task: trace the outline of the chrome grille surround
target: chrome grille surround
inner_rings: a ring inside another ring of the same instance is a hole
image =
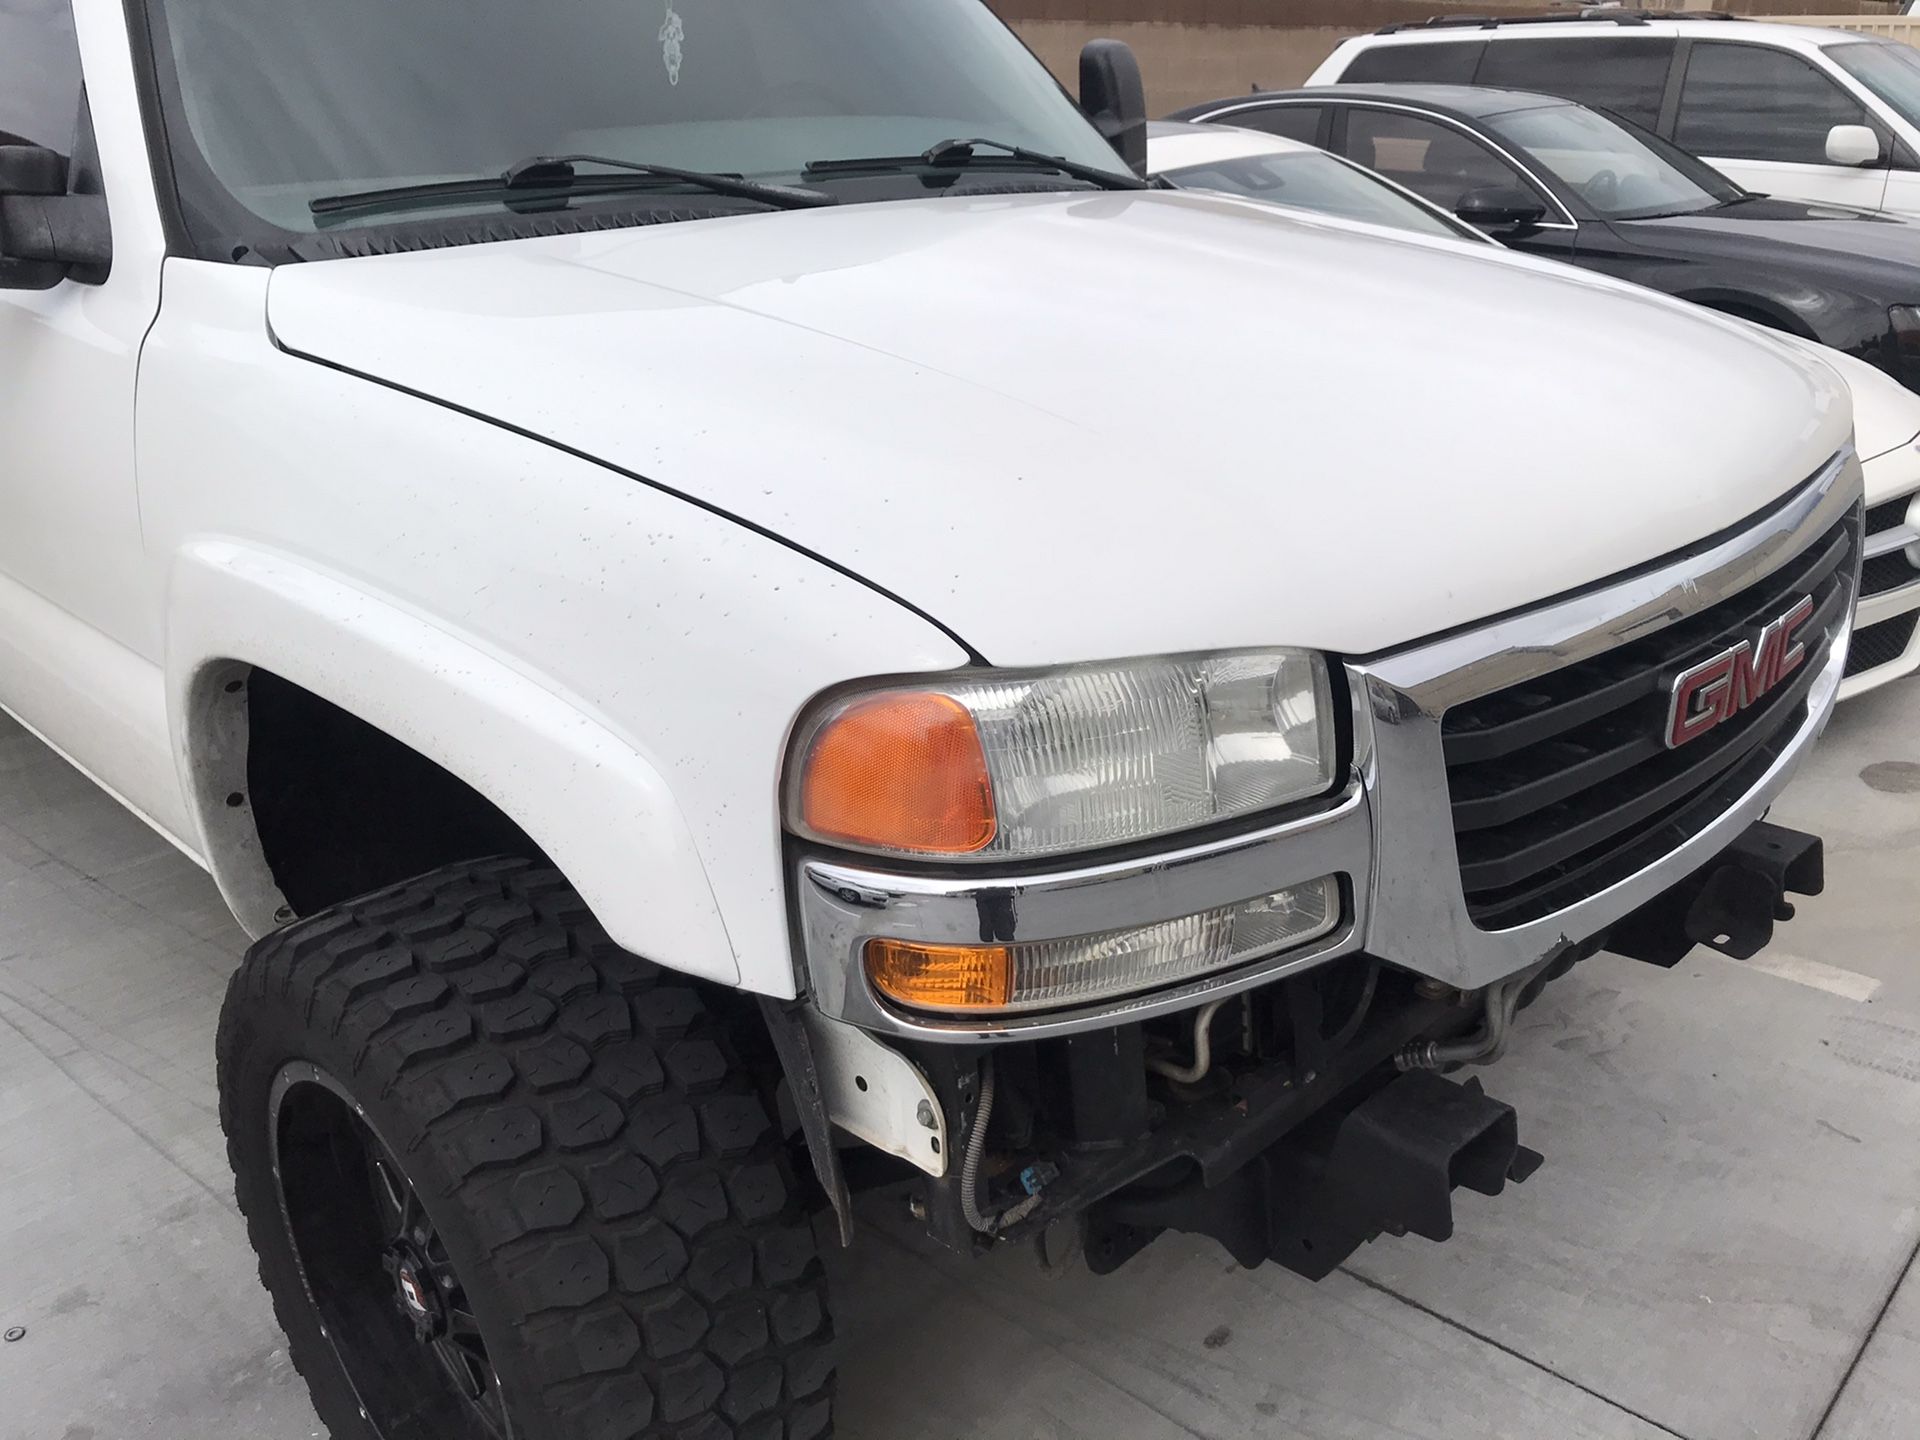
[[[1805,552],[1835,527],[1850,523],[1858,540],[1863,479],[1858,458],[1848,449],[1777,507],[1736,532],[1628,578],[1403,652],[1349,663],[1356,708],[1356,760],[1374,804],[1376,856],[1362,947],[1369,953],[1465,989],[1476,989],[1519,971],[1564,943],[1593,937],[1706,862],[1769,808],[1833,713],[1853,622],[1851,605],[1841,605],[1807,664],[1813,673],[1798,726],[1744,792],[1687,840],[1653,863],[1538,919],[1494,931],[1476,924],[1462,887],[1443,737],[1448,710],[1646,637],[1743,593]]]

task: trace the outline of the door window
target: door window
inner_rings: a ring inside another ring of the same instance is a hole
[[[1616,113],[1650,130],[1657,126],[1674,53],[1672,40],[1612,37],[1586,40],[1520,38],[1490,45],[1476,75],[1476,84],[1552,94]]]
[[[1406,113],[1358,108],[1348,110],[1346,153],[1353,159],[1399,183],[1451,213],[1468,191],[1489,187],[1517,186],[1531,194],[1539,193],[1522,174],[1479,141],[1450,126]]]
[[[1239,111],[1214,117],[1218,123],[1242,127],[1310,144],[1318,144],[1322,119],[1325,113],[1324,107],[1307,105],[1282,105],[1264,109]]]
[[[1828,131],[1835,125],[1870,125],[1864,109],[1829,78],[1800,56],[1756,44],[1713,41],[1693,45],[1683,85],[1675,139],[1682,149],[1707,157],[1825,165]]]
[[[0,0],[0,144],[34,144],[67,153],[71,148],[80,108],[81,74],[70,0]]]

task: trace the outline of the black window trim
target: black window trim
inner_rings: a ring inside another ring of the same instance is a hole
[[[172,166],[156,60],[153,53],[153,32],[145,0],[124,0],[123,11],[132,58],[137,100],[166,257],[191,258],[196,253],[185,218],[178,184]],[[232,256],[207,256],[199,257],[232,263]]]

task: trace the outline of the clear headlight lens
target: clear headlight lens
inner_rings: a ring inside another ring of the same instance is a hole
[[[963,946],[890,939],[868,940],[864,958],[868,977],[877,992],[898,1004],[918,1010],[949,1014],[1016,1012],[1090,1003],[1192,980],[1307,943],[1331,932],[1340,920],[1339,889],[1332,877],[1233,905],[1136,928],[1083,937],[996,945]]]
[[[789,806],[791,823],[800,834],[838,845],[893,854],[991,859],[1042,856],[1123,844],[1248,815],[1325,791],[1332,785],[1335,744],[1327,669],[1320,656],[1304,651],[1275,650],[1074,667],[1038,673],[984,671],[954,675],[931,685],[875,691],[840,700],[813,716],[801,733]]]

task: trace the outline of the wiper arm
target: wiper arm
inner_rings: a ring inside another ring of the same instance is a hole
[[[322,216],[437,199],[454,199],[540,189],[619,191],[644,188],[663,182],[684,184],[714,193],[755,200],[781,208],[792,209],[838,204],[838,198],[822,191],[757,182],[738,176],[588,154],[534,156],[511,165],[502,174],[361,191],[317,198],[308,203],[311,214]],[[587,163],[627,173],[621,176],[579,175],[574,167]]]
[[[1050,170],[1109,190],[1135,190],[1151,188],[1150,183],[1130,173],[1111,171],[1010,143],[986,138],[944,139],[918,155],[882,156],[809,162],[803,173],[809,177],[917,168],[961,168],[977,160],[980,149],[995,152],[1004,160],[1013,160],[1026,168]]]

